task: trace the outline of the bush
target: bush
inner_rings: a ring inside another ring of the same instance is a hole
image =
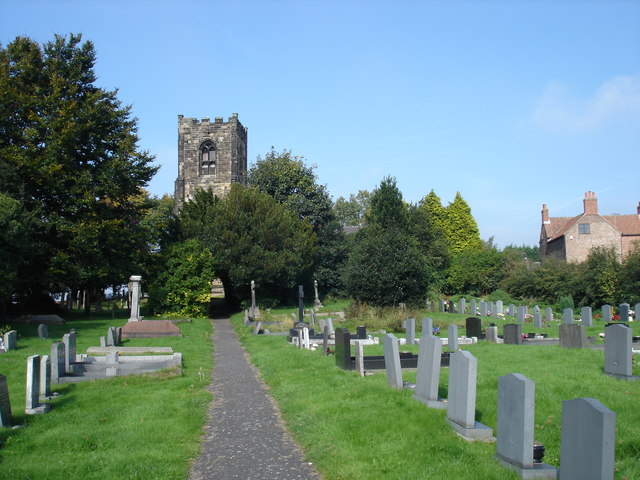
[[[573,310],[575,308],[573,299],[571,295],[565,295],[559,297],[557,302],[560,312],[564,311],[564,309],[569,308]]]

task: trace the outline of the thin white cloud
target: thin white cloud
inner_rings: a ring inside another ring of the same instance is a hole
[[[569,89],[564,85],[558,82],[551,82],[539,98],[532,116],[533,122],[542,128],[560,133],[578,133],[591,132],[617,121],[628,121],[640,123],[640,74],[631,76],[619,76],[605,81],[589,98],[578,98],[572,95]]]

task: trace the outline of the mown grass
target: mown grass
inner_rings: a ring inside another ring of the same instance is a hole
[[[324,479],[470,479],[517,479],[516,474],[502,467],[493,459],[495,444],[468,443],[455,435],[445,421],[446,412],[428,408],[413,399],[411,391],[396,391],[387,387],[385,372],[377,371],[374,376],[361,378],[354,373],[336,369],[334,357],[324,357],[320,351],[300,350],[286,344],[283,337],[255,336],[241,323],[241,316],[234,316],[233,320],[253,363],[259,368],[289,427],[306,452],[307,459],[317,465]],[[478,358],[476,420],[496,429],[497,377],[514,372],[521,373],[536,382],[535,438],[547,448],[546,462],[559,467],[562,401],[580,397],[596,398],[617,414],[617,425],[615,479],[640,479],[640,408],[640,382],[619,381],[603,374],[604,352],[590,349],[579,350],[563,349],[557,346],[520,346],[483,344],[463,346]],[[450,322],[464,324],[465,315],[425,314],[445,326]],[[440,394],[447,397],[448,368],[441,371]],[[381,346],[365,347],[365,354],[380,354]],[[403,374],[406,381],[415,381],[415,371],[405,370]],[[353,327],[349,319],[335,326]],[[548,328],[551,337],[557,330],[557,324]],[[416,347],[402,347],[403,350],[417,351]]]
[[[183,337],[125,340],[123,346],[168,346],[183,354],[183,370],[180,376],[174,371],[162,371],[141,376],[132,376],[70,384],[51,385],[61,396],[51,400],[52,410],[45,415],[31,416],[24,413],[25,395],[26,357],[36,354],[49,354],[51,342],[58,341],[71,327],[77,330],[77,353],[84,353],[87,347],[99,345],[99,336],[105,335],[108,326],[122,326],[127,319],[94,318],[86,320],[74,319],[61,326],[49,326],[49,340],[38,340],[36,327],[16,327],[19,333],[18,350],[0,355],[0,372],[7,376],[14,425],[25,425],[20,429],[0,429],[0,478],[15,479],[181,479],[186,477],[191,459],[197,455],[202,430],[211,396],[207,390],[212,366],[211,323],[207,318],[179,324]]]

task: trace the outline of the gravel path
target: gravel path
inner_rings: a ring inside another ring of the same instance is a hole
[[[212,383],[209,388],[214,397],[208,413],[209,419],[205,427],[201,453],[192,466],[189,475],[189,480],[224,480],[228,479],[261,480],[321,479],[314,466],[304,461],[300,449],[286,430],[273,400],[268,394],[257,370],[248,361],[228,318],[212,319],[214,330],[213,341],[215,349],[214,358],[215,365],[212,375]]]

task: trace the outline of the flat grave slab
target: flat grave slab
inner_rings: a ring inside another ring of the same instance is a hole
[[[172,336],[180,336],[180,329],[170,321],[166,320],[140,320],[142,321],[128,322],[122,329],[122,338],[154,338]]]
[[[90,347],[86,350],[88,354],[104,354],[117,352],[121,355],[134,355],[151,353],[170,354],[174,353],[172,347]]]
[[[57,325],[66,323],[64,319],[57,315],[22,315],[12,320],[11,323],[22,324],[28,324],[26,325],[36,324]]]

